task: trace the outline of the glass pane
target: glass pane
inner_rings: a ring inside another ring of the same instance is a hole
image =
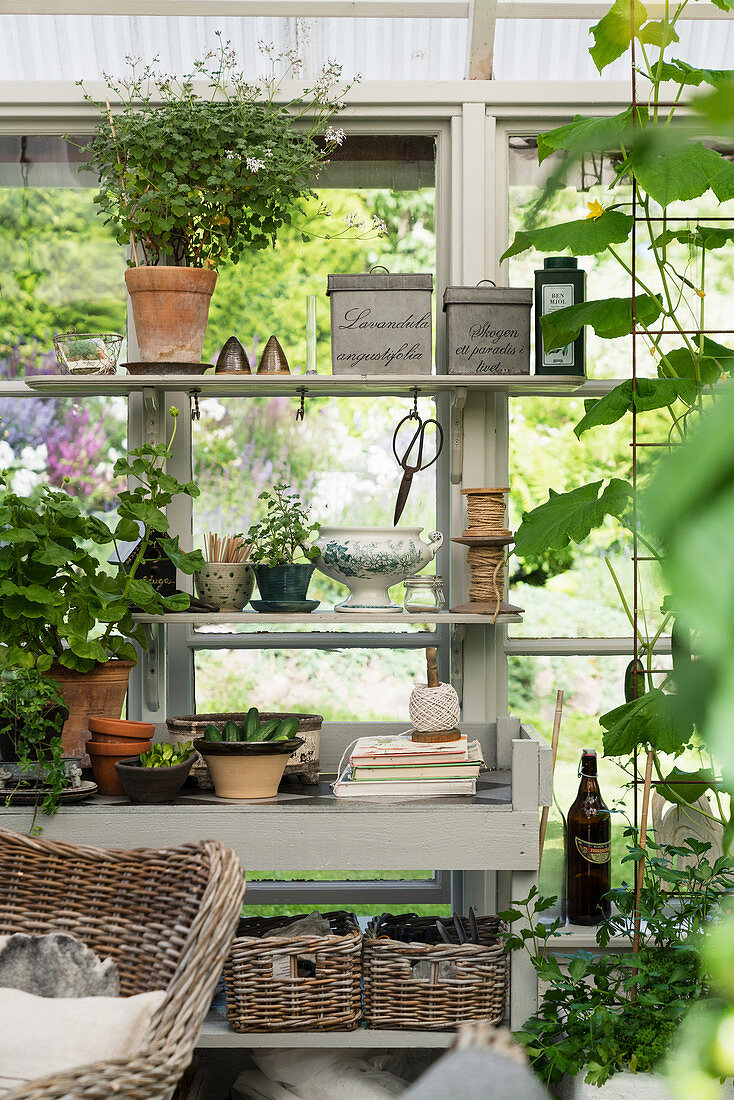
[[[93,204],[94,189],[80,184],[73,148],[57,137],[0,136],[0,379],[11,380],[34,374],[59,374],[52,344],[52,334],[74,328],[79,332],[125,332],[126,314],[124,283],[125,254]],[[80,402],[55,397],[22,399],[0,398],[0,467],[14,471],[13,487],[27,493],[44,483],[67,488],[89,511],[104,512],[114,509],[117,486],[111,472],[115,460],[125,448],[127,402],[122,398],[86,398]]]
[[[247,711],[253,705],[264,711],[298,711],[321,714],[328,721],[395,721],[404,716],[409,729],[408,702],[413,683],[425,677],[425,653],[420,649],[390,649],[375,651],[367,649],[319,650],[304,649],[262,650],[196,650],[195,659],[195,695],[198,712]]]

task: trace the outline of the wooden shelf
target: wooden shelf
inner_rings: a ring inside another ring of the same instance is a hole
[[[382,625],[463,624],[492,625],[492,614],[437,612],[431,614],[400,612],[393,613],[373,612],[347,613],[317,610],[310,613],[268,614],[249,611],[208,613],[204,612],[188,612],[157,615],[138,613],[133,617],[137,623],[166,623],[174,625],[184,624],[198,626],[237,624],[246,624],[254,626],[336,624],[345,626],[365,624]],[[495,624],[516,623],[521,622],[523,609],[510,604],[503,604]]]
[[[341,375],[232,376],[220,375],[131,375],[119,373],[115,375],[39,375],[12,382],[0,382],[0,396],[124,396],[152,388],[159,391],[184,391],[206,397],[228,397],[299,396],[302,390],[310,397],[359,396],[410,396],[416,388],[420,397],[463,388],[472,391],[505,393],[511,396],[600,396],[619,383],[613,380],[586,381],[576,376],[485,376],[423,375],[409,376]]]
[[[389,1048],[420,1048],[433,1049],[450,1047],[456,1037],[455,1031],[372,1030],[362,1027],[350,1031],[334,1032],[299,1032],[239,1033],[232,1030],[226,1021],[210,1017],[204,1024],[197,1048],[339,1048],[344,1047],[354,1049]]]

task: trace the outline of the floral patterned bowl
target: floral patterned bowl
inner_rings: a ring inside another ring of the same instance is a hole
[[[315,567],[327,576],[349,587],[351,596],[343,603],[337,606],[335,610],[348,613],[377,612],[400,612],[402,608],[391,601],[387,589],[417,573],[432,561],[443,541],[443,534],[433,531],[428,536],[428,545],[420,540],[423,527],[322,527],[316,544],[321,553]]]

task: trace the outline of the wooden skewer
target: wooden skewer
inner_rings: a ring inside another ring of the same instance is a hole
[[[553,785],[559,740],[564,696],[564,692],[558,689],[557,694],[552,739],[552,785]],[[541,866],[550,807],[545,805],[542,810],[539,841],[539,871]]]
[[[651,787],[654,751],[650,748],[647,755],[640,824],[640,830],[638,840],[638,847],[645,851],[647,842],[647,824]],[[633,946],[633,954],[639,953],[640,939],[640,926],[641,920],[639,911],[641,891],[644,878],[644,854],[637,864],[635,894],[635,912]]]

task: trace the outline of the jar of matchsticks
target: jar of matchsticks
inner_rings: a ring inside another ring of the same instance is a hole
[[[196,591],[199,598],[212,604],[222,612],[241,612],[251,599],[254,589],[255,577],[253,568],[249,563],[250,544],[239,534],[223,536],[210,532],[204,536],[204,554],[207,564],[203,569],[195,574]]]

